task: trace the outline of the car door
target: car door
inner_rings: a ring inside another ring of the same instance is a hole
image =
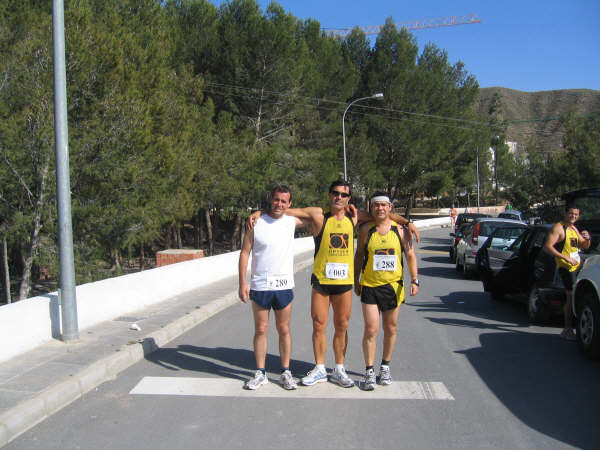
[[[513,282],[514,278],[522,270],[523,262],[520,252],[522,243],[526,240],[527,229],[522,227],[515,227],[513,228],[498,228],[493,232],[484,245],[482,252],[482,257],[486,280],[489,286],[501,287],[503,291],[508,292],[514,291],[516,287]]]
[[[468,239],[471,239],[471,236],[473,227],[471,222],[471,224],[465,225],[463,232],[463,237],[458,241],[456,249],[456,259],[457,263],[461,264],[464,260],[464,256],[466,251]]]

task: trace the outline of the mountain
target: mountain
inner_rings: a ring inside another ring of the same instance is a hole
[[[481,88],[479,101],[476,107],[482,119],[487,121],[487,115],[490,102],[495,92],[500,94],[503,110],[502,118],[509,122],[507,133],[509,141],[524,143],[531,137],[535,137],[546,151],[553,151],[562,147],[562,138],[564,134],[564,129],[558,119],[571,110],[575,111],[577,115],[586,115],[600,112],[600,90],[578,89],[526,92],[499,87],[491,87],[489,88]]]

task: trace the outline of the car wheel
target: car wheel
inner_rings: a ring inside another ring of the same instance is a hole
[[[548,321],[550,314],[548,307],[545,302],[545,295],[543,290],[533,285],[529,293],[528,300],[528,314],[529,318],[532,323],[543,323]]]
[[[583,307],[578,315],[577,326],[577,339],[580,347],[586,357],[597,359],[600,358],[600,307],[597,297],[591,292],[586,292],[582,299]]]

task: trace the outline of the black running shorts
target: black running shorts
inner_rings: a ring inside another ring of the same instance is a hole
[[[352,284],[348,284],[338,285],[339,284],[331,285],[321,284],[317,278],[313,273],[311,276],[311,284],[314,289],[318,292],[324,295],[330,296],[331,295],[337,295],[342,294],[348,291],[352,290],[353,286]]]
[[[397,308],[399,305],[403,287],[402,280],[401,281],[375,287],[362,286],[361,297],[361,302],[367,304],[376,304],[381,312]]]

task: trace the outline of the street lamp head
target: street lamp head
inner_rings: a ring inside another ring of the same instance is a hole
[[[372,94],[372,98],[381,99],[385,96],[384,95],[383,93],[377,93],[373,95]]]

